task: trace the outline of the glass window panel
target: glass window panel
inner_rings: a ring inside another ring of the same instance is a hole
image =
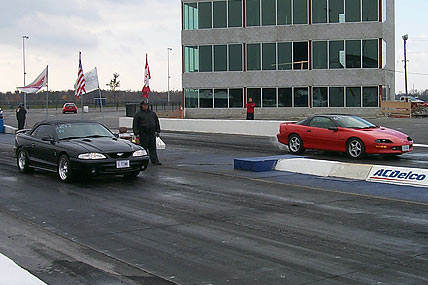
[[[378,1],[380,0],[362,0],[362,9],[363,15],[362,20],[365,21],[378,21],[378,10],[379,6]]]
[[[378,87],[363,87],[363,107],[378,107],[379,105],[378,101],[379,101]]]
[[[212,28],[212,2],[199,2],[198,7],[198,15],[199,23],[198,21],[199,27],[199,29],[203,29]]]
[[[214,107],[217,108],[227,108],[228,106],[228,94],[227,89],[215,89],[214,92]]]
[[[202,72],[212,72],[212,46],[210,45],[208,46],[199,46],[199,71]]]
[[[386,86],[383,86],[382,89],[382,101],[386,101],[388,97],[387,95],[388,89]]]
[[[327,87],[314,87],[313,90],[313,107],[328,107],[328,91]]]
[[[292,107],[292,88],[279,88],[278,91],[278,107]]]
[[[200,108],[213,108],[213,90],[211,89],[199,89],[199,100]]]
[[[242,71],[242,45],[240,44],[233,44],[229,45],[229,71]]]
[[[334,122],[330,119],[326,117],[322,117],[319,116],[315,117],[310,121],[309,126],[320,128],[323,128],[327,129],[331,127],[335,127],[336,126]]]
[[[276,43],[263,43],[262,46],[262,64],[263,70],[276,70]]]
[[[198,89],[185,89],[185,107],[188,108],[198,108]]]
[[[261,89],[259,88],[247,88],[247,100],[248,102],[249,98],[252,98],[254,103],[255,103],[256,107],[260,107],[261,105]]]
[[[262,91],[262,99],[263,99],[262,103],[262,107],[276,107],[276,88],[263,88]]]
[[[359,87],[347,87],[346,90],[346,107],[361,107],[361,88]]]
[[[291,70],[292,68],[292,45],[291,41],[286,43],[278,43],[278,70]]]
[[[277,0],[277,24],[280,25],[291,25],[292,23],[292,12],[291,14],[292,9],[291,6],[292,0]]]
[[[229,89],[229,107],[232,108],[242,108],[243,106],[243,89],[241,88],[239,88],[234,89]]]
[[[336,23],[343,22],[344,20],[344,0],[329,0],[329,22],[332,23]]]
[[[387,64],[387,42],[384,40],[382,40],[382,68],[385,68]]]
[[[247,44],[247,70],[260,70],[261,68],[261,57],[260,44]]]
[[[363,63],[363,68],[378,68],[378,43],[379,41],[375,39],[376,40],[363,40],[362,43]]]
[[[294,107],[308,107],[308,88],[294,88]]]
[[[184,29],[187,30],[191,30],[198,29],[198,14],[197,3],[185,3],[184,6]]]
[[[344,55],[343,58],[344,52],[344,41],[330,41],[329,44],[329,68],[332,69],[339,69],[344,68]]]
[[[327,41],[314,41],[313,44],[313,69],[328,69],[328,54]]]
[[[312,0],[312,22],[315,23],[327,23],[327,0]]]
[[[293,56],[294,70],[308,69],[308,42],[294,42],[293,45]]]
[[[385,22],[387,19],[387,0],[382,0],[382,22]]]
[[[361,68],[361,41],[359,40],[347,40],[346,43],[346,67],[349,68]]]
[[[262,6],[262,24],[263,26],[274,25],[276,24],[276,5],[275,1],[277,0],[264,0],[261,2]]]
[[[242,27],[242,0],[229,0],[228,3],[228,26],[231,27]]]
[[[260,0],[247,0],[246,3],[246,25],[249,26],[260,26]]]
[[[199,66],[198,46],[189,46],[184,48],[184,55],[185,59],[184,60],[185,68],[185,72],[198,72]]]
[[[227,71],[227,45],[215,45],[214,48],[214,71]]]
[[[329,90],[329,107],[344,107],[344,88],[342,87],[330,87]]]
[[[226,1],[214,1],[213,4],[213,24],[214,28],[223,28],[227,26],[227,10]]]
[[[346,0],[345,3],[345,16],[346,22],[360,22],[361,20],[361,0]]]
[[[293,5],[293,20],[294,24],[308,24],[308,5],[307,0],[294,0]]]

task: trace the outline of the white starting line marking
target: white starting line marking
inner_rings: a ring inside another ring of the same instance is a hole
[[[0,284],[24,284],[41,285],[45,285],[45,283],[24,269],[19,266],[13,261],[4,255],[0,254]]]
[[[417,147],[428,148],[428,145],[422,144],[415,144],[412,146]]]

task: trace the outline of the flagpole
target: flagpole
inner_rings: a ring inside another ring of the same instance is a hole
[[[46,89],[47,87],[46,92],[46,119],[48,119],[48,115],[49,101],[48,85],[48,67],[47,65],[46,76]]]
[[[98,74],[96,66],[95,68],[97,76],[98,87],[99,93],[99,98],[100,110],[102,114],[102,119],[104,119],[103,112],[102,96],[100,86],[99,88]]]

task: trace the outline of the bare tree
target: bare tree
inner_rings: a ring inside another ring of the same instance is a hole
[[[113,94],[114,98],[114,104],[116,105],[116,109],[118,109],[118,106],[116,102],[116,96],[115,92],[116,88],[120,87],[120,80],[118,80],[118,77],[121,76],[117,73],[113,73],[113,78],[110,82],[105,85],[109,87],[110,87],[111,90]]]

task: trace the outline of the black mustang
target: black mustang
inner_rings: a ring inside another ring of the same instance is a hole
[[[117,138],[112,132],[100,123],[91,121],[54,120],[38,122],[31,130],[18,131],[15,140],[15,149],[18,169],[22,173],[31,172],[33,168],[57,172],[59,177],[63,181],[69,181],[79,173],[92,175],[103,174],[121,174],[131,177],[137,176],[141,170],[146,170],[149,160],[146,151],[141,147],[128,141]]]

